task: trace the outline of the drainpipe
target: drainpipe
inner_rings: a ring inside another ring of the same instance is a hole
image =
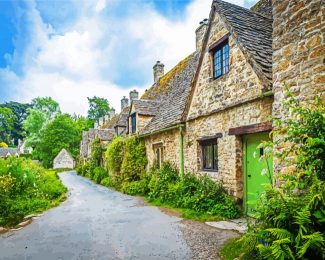
[[[179,149],[180,171],[181,178],[183,177],[184,173],[184,162],[183,145],[183,129],[184,125],[180,125],[182,126],[179,126],[180,134],[180,142]]]

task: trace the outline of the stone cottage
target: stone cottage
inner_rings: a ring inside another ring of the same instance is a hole
[[[158,61],[154,68],[154,84],[139,100],[131,104],[129,120],[129,134],[139,134],[145,141],[149,165],[159,164],[163,161],[170,161],[179,167],[181,173],[185,170],[200,173],[207,174],[212,178],[223,182],[228,192],[244,202],[255,199],[262,190],[262,183],[268,182],[267,176],[260,173],[267,167],[273,173],[273,161],[264,162],[259,159],[265,153],[259,144],[270,139],[269,133],[272,129],[271,117],[275,115],[283,118],[286,114],[281,109],[285,82],[303,99],[313,99],[316,94],[324,97],[324,6],[320,0],[306,1],[279,1],[261,0],[249,10],[220,0],[215,0],[212,4],[209,20],[202,22],[197,31],[197,51],[164,75],[164,65]],[[278,167],[276,161],[274,167]]]
[[[62,149],[59,153],[55,158],[53,162],[53,168],[56,169],[73,169],[75,165],[75,162],[73,158],[69,152],[65,149]]]
[[[184,172],[183,153],[183,141],[185,126],[182,122],[182,117],[191,87],[191,83],[197,67],[203,39],[207,25],[207,20],[203,20],[196,32],[196,51],[180,62],[166,74],[164,74],[164,65],[159,61],[153,66],[154,83],[149,90],[147,90],[141,98],[131,103],[129,122],[129,135],[139,134],[145,143],[148,160],[148,168],[156,164],[160,166],[163,161],[168,161],[180,168],[181,172]]]
[[[18,148],[0,148],[0,158],[5,158],[11,156],[19,157],[20,152]]]

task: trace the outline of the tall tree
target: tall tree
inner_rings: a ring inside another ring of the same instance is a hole
[[[40,141],[35,150],[35,154],[43,163],[46,168],[52,166],[53,160],[58,153],[64,148],[67,150],[75,157],[79,154],[79,146],[81,139],[81,133],[79,127],[75,121],[67,114],[62,114],[53,119],[41,132]]]
[[[38,97],[32,100],[32,108],[29,108],[28,111],[29,114],[23,124],[23,128],[27,131],[26,140],[26,145],[36,148],[40,140],[41,133],[43,128],[57,116],[61,114],[60,108],[58,103],[50,97],[40,98],[42,97]]]
[[[16,117],[14,121],[14,127],[11,133],[11,139],[14,139],[14,144],[18,146],[18,140],[20,139],[22,140],[25,136],[26,134],[23,128],[23,122],[26,118],[28,114],[28,108],[32,107],[31,106],[31,104],[27,104],[16,102],[10,101],[12,102],[7,102],[4,104],[0,105],[1,107],[5,107],[10,108],[15,115]]]
[[[10,108],[2,107],[0,107],[0,141],[2,141],[8,144],[12,144],[12,140],[11,133],[13,131],[14,127],[14,123],[16,119],[16,116]]]
[[[33,109],[41,111],[51,118],[53,118],[57,115],[61,113],[60,108],[58,102],[54,100],[50,97],[38,97],[32,100],[32,105]]]
[[[105,116],[110,110],[109,103],[107,99],[94,96],[95,97],[90,98],[88,97],[89,108],[88,113],[88,118],[94,121],[98,120],[101,117]]]

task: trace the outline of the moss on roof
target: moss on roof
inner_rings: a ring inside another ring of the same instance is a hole
[[[106,129],[113,128],[114,125],[119,118],[119,114],[117,114],[113,116],[112,119],[111,119],[103,124],[101,128],[102,129]]]
[[[163,76],[159,79],[159,81],[155,84],[148,90],[142,95],[141,99],[146,99],[150,100],[155,99],[158,94],[167,92],[169,87],[169,83],[173,77],[174,78],[176,76],[185,69],[190,59],[193,54],[190,55],[180,62],[173,68]]]

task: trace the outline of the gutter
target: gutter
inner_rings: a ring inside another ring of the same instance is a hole
[[[179,124],[169,127],[154,131],[150,133],[144,134],[140,134],[139,137],[142,138],[147,137],[152,135],[161,133],[167,131],[171,130],[178,129],[181,127],[185,127],[185,125],[183,124]]]

